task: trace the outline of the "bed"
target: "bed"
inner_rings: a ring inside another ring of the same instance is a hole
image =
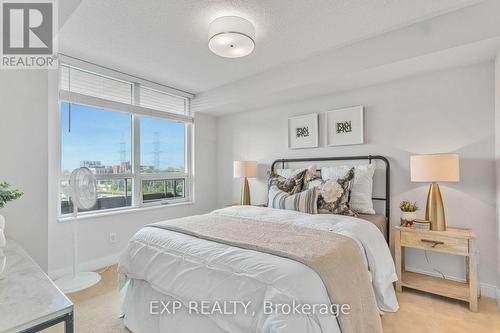
[[[360,218],[328,214],[307,214],[294,211],[250,206],[235,206],[214,211],[208,214],[163,222],[145,227],[133,236],[121,257],[119,267],[120,288],[125,292],[123,305],[124,323],[134,333],[179,332],[274,332],[278,333],[361,332],[381,332],[379,311],[397,311],[398,305],[392,283],[397,279],[392,258],[381,228],[387,230],[385,225],[378,225]],[[332,317],[332,313],[312,312],[290,314],[283,311],[265,311],[263,304],[275,306],[286,304],[317,305],[333,304],[336,298],[370,313],[355,320],[356,313]],[[319,251],[337,241],[352,250],[344,256],[343,247],[333,247],[325,258],[337,260],[345,273],[328,278],[329,270],[321,272],[310,258],[312,251]],[[235,311],[214,311],[217,306],[234,305],[223,309]],[[261,230],[261,234],[251,235],[255,230]],[[199,311],[207,303],[207,311]],[[294,249],[287,248],[285,242]],[[357,269],[363,273],[353,273]]]
[[[387,217],[383,214],[378,213],[374,214],[358,214],[358,218],[365,220],[375,225],[380,231],[388,243],[389,241],[389,225]]]
[[[312,163],[344,163],[349,160],[349,164],[356,165],[352,162],[358,162],[362,163],[367,162],[370,164],[380,162],[381,165],[377,165],[376,172],[374,176],[374,187],[372,195],[373,202],[380,203],[384,203],[375,214],[358,214],[357,217],[368,221],[376,225],[378,229],[382,232],[388,244],[390,239],[390,211],[391,205],[390,184],[390,165],[389,161],[386,157],[379,155],[367,155],[365,156],[347,156],[308,158],[276,159],[271,165],[271,172],[274,172],[280,168],[285,169],[288,164],[296,165],[302,163],[306,166]]]

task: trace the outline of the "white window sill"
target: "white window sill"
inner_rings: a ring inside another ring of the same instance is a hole
[[[85,212],[78,214],[78,220],[92,219],[117,215],[148,211],[152,210],[173,208],[176,207],[191,205],[195,205],[195,201],[186,201],[184,202],[180,202],[168,204],[160,204],[148,206],[138,207],[127,207],[114,209],[104,210],[105,211]],[[57,218],[57,222],[67,222],[73,220],[72,214],[68,214]]]

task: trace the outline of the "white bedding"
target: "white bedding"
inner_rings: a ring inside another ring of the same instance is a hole
[[[321,279],[312,269],[296,261],[264,253],[229,246],[158,228],[146,227],[134,235],[120,260],[119,270],[121,286],[129,286],[124,302],[125,324],[135,333],[176,332],[277,332],[296,333],[341,332],[336,319],[328,315],[290,315],[278,314],[266,315],[261,312],[264,301],[276,303],[289,303],[329,304],[329,297]],[[364,220],[345,216],[325,214],[311,215],[292,211],[247,206],[239,206],[218,210],[211,213],[236,217],[260,219],[273,223],[291,223],[338,233],[353,238],[366,256],[367,272],[371,277],[379,309],[386,311],[397,311],[398,305],[392,283],[397,279],[394,264],[384,237],[374,225]],[[189,316],[185,308],[175,314],[149,315],[149,301],[160,301],[177,300],[187,306],[189,301],[203,301],[242,300],[250,303],[250,314],[245,315],[242,310],[235,315]]]

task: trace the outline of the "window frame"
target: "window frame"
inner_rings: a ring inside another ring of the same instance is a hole
[[[119,77],[115,77],[65,63],[60,65],[58,81],[59,80],[58,115],[59,121],[58,130],[59,144],[58,163],[58,206],[57,210],[58,218],[62,220],[68,218],[72,214],[61,214],[61,200],[62,182],[70,178],[62,174],[62,130],[60,122],[61,116],[61,106],[63,102],[96,108],[111,112],[125,113],[131,116],[131,173],[125,173],[104,175],[104,174],[95,175],[96,180],[125,179],[131,179],[132,185],[131,205],[121,207],[89,211],[78,213],[83,216],[90,215],[105,215],[115,212],[160,206],[165,206],[186,203],[194,203],[193,159],[194,145],[193,147],[194,119],[191,115],[191,98],[182,94],[175,94],[167,86],[165,90],[159,90],[157,84],[149,86],[145,80],[131,81],[131,104],[123,103],[92,96],[62,90],[60,86],[61,68],[64,66],[117,80],[124,81]],[[185,127],[184,154],[184,160],[185,172],[141,173],[140,132],[140,118],[152,118],[183,123]],[[143,199],[142,180],[159,180],[180,179],[184,179],[184,197],[169,199],[168,198],[145,202]],[[177,114],[148,108],[140,106],[140,87],[151,89],[180,98],[184,98],[185,115]]]

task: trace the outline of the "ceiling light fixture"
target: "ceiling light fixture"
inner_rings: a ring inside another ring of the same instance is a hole
[[[235,16],[223,16],[213,21],[209,26],[208,35],[209,42],[208,43],[209,49],[214,53],[222,57],[231,58],[236,58],[249,55],[255,49],[255,29],[252,23],[243,18]]]

